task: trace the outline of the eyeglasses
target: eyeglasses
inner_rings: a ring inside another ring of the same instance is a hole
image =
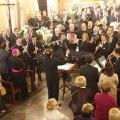
[[[54,106],[59,106],[60,107],[62,105],[58,103]]]

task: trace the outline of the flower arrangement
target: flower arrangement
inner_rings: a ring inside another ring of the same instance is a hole
[[[43,40],[43,35],[41,34],[41,30],[39,29],[37,30],[36,31],[37,35],[39,39],[39,40]]]
[[[46,27],[41,27],[41,33],[43,34],[47,34],[47,31],[50,30]]]
[[[20,29],[19,34],[22,38],[24,35],[24,30],[22,29]]]
[[[26,32],[27,34],[28,28],[28,26],[24,26],[24,28],[21,28],[19,32],[19,34],[22,38]]]
[[[44,40],[45,41],[45,45],[49,45],[48,46],[50,45],[50,40],[52,36],[51,31],[46,27],[40,27],[42,28],[36,31],[36,32],[40,39],[40,40]]]

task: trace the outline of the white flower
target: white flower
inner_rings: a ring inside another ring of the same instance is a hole
[[[24,27],[24,33],[27,33],[28,29],[28,26],[26,24]]]

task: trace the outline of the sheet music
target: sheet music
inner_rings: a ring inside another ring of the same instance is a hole
[[[67,63],[63,65],[59,65],[58,68],[60,70],[68,70],[75,64]]]
[[[99,69],[97,70],[100,72],[102,68],[98,65],[96,61],[93,61],[92,66],[93,66]]]
[[[103,55],[102,57],[101,57],[98,59],[103,68],[104,68],[107,60],[106,59]]]

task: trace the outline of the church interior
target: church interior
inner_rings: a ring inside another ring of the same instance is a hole
[[[0,120],[120,120],[120,0],[24,0],[0,0],[0,67]]]

